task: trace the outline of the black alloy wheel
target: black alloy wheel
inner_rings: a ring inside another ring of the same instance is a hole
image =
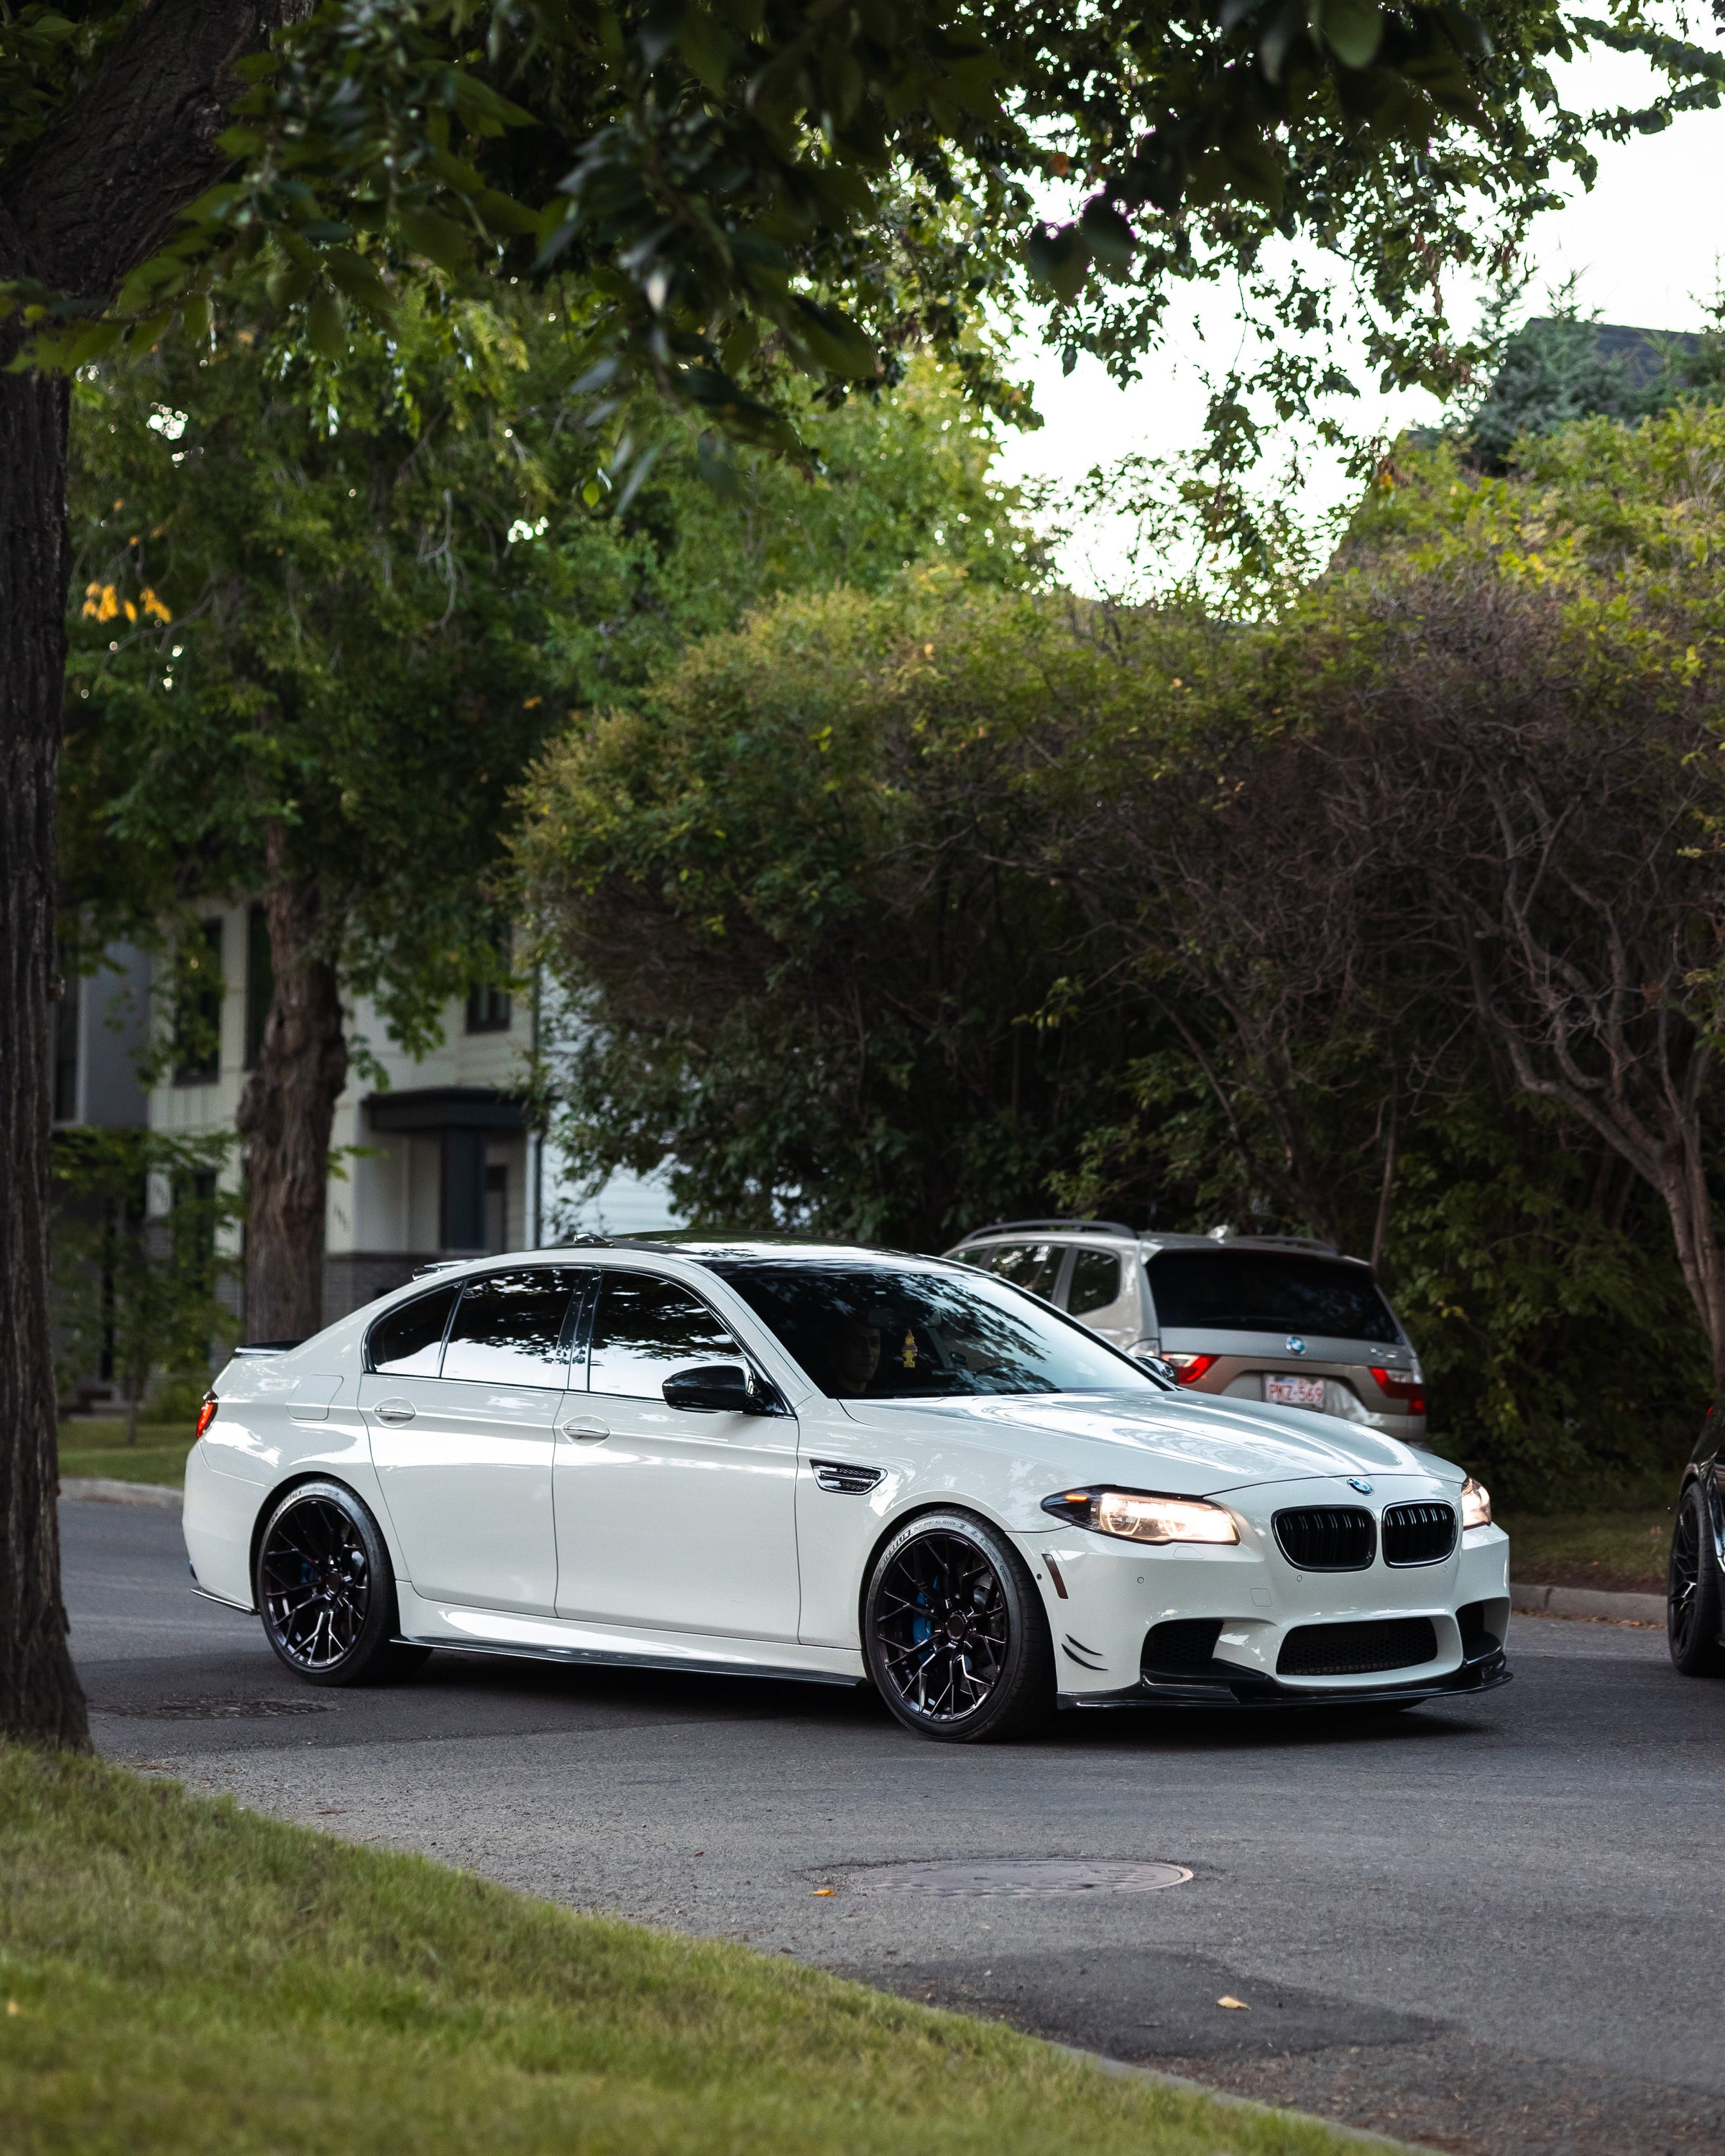
[[[340,1483],[317,1481],[298,1486],[275,1507],[259,1539],[255,1596],[270,1645],[280,1661],[296,1675],[312,1684],[343,1685],[392,1680],[423,1664],[430,1650],[396,1643],[397,1613],[392,1569],[377,1526],[360,1501]]]
[[[1668,1647],[1673,1664],[1681,1674],[1701,1676],[1725,1675],[1725,1648],[1721,1648],[1722,1609],[1720,1569],[1713,1528],[1712,1509],[1706,1484],[1697,1478],[1688,1484],[1679,1499],[1668,1571]]]
[[[988,1523],[968,1513],[926,1515],[906,1526],[880,1553],[870,1582],[865,1614],[865,1650],[871,1676],[888,1707],[905,1726],[939,1741],[971,1741],[1014,1733],[1041,1719],[1053,1702],[1052,1647],[1040,1598],[1023,1560]]]

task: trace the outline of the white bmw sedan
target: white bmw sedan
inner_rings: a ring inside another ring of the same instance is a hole
[[[874,1686],[901,1723],[938,1740],[1000,1737],[1060,1707],[1399,1706],[1481,1691],[1507,1681],[1507,1547],[1484,1491],[1450,1465],[1338,1419],[1182,1391],[1027,1291],[961,1265],[845,1247],[616,1242],[444,1268],[289,1348],[241,1350],[215,1383],[187,1467],[183,1527],[198,1592],[259,1615],[276,1656],[308,1682],[346,1685],[403,1675],[434,1649]]]

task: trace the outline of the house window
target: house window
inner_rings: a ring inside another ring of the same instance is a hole
[[[470,1034],[507,1031],[511,1021],[511,998],[508,992],[487,984],[475,983],[470,990],[467,1002],[466,1031]]]
[[[244,1067],[253,1069],[259,1060],[274,993],[273,955],[264,906],[254,903],[249,912],[246,959]]]
[[[221,1040],[223,921],[218,917],[203,921],[182,941],[177,956],[173,1043],[175,1080],[182,1085],[213,1082],[219,1075]]]
[[[465,1030],[470,1034],[507,1031],[511,1022],[511,998],[508,990],[475,982],[470,988],[467,1000]],[[511,962],[511,938],[507,930],[493,940],[501,965],[506,968]]]

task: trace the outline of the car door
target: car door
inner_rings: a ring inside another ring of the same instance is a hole
[[[473,1276],[396,1310],[372,1329],[361,1394],[382,1491],[412,1585],[421,1597],[465,1605],[551,1615],[556,1604],[557,1551],[552,1487],[556,1421],[565,1399],[570,1340],[588,1268],[532,1265]]]
[[[586,1398],[572,1389],[562,1419],[554,1479],[558,1555],[557,1614],[607,1625],[777,1640],[796,1640],[799,1610],[795,1522],[798,1424],[794,1417],[706,1411],[668,1406],[661,1390],[666,1377],[700,1365],[747,1359],[728,1326],[688,1286],[655,1274],[605,1268],[586,1354]]]
[[[1140,1338],[1138,1301],[1136,1280],[1121,1253],[1114,1250],[1080,1248],[1075,1251],[1062,1299],[1071,1315],[1116,1345],[1127,1348]]]

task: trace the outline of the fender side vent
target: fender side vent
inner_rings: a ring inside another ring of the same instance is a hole
[[[810,1466],[819,1487],[825,1491],[835,1494],[865,1494],[874,1489],[884,1477],[885,1471],[861,1465],[812,1460]]]

